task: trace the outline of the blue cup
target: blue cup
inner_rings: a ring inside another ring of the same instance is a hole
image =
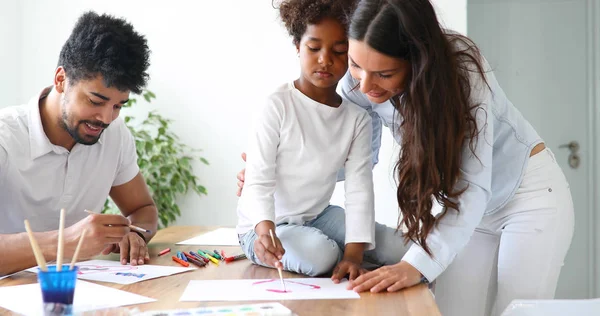
[[[44,315],[50,316],[61,315],[73,315],[73,302],[78,268],[75,266],[73,270],[69,270],[69,265],[62,265],[61,271],[56,272],[56,265],[52,266],[47,266],[47,271],[42,271],[38,269],[38,281],[41,288],[43,300]]]

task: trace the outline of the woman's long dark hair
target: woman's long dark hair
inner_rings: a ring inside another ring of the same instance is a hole
[[[397,179],[397,196],[401,217],[398,222],[398,230],[404,224],[409,231],[405,234],[405,241],[411,240],[419,244],[430,255],[432,254],[425,240],[437,221],[431,213],[434,197],[444,208],[443,217],[449,208],[459,210],[457,199],[466,189],[455,189],[460,176],[460,167],[464,145],[468,144],[471,151],[475,155],[475,143],[478,133],[474,110],[479,106],[471,101],[471,84],[469,77],[472,72],[482,77],[485,83],[485,78],[481,55],[472,41],[463,36],[446,31],[440,26],[433,7],[428,0],[361,0],[351,19],[349,37],[365,43],[376,50],[386,55],[407,60],[412,67],[402,97],[394,97],[393,102],[402,120],[399,130],[402,139],[400,153],[395,168]]]

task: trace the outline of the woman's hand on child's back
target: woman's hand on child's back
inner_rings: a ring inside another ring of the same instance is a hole
[[[237,196],[240,197],[241,195],[244,184],[245,174],[245,168],[241,170],[237,175],[238,182],[237,183],[238,187],[237,192]],[[242,153],[241,156],[244,162],[246,162],[246,153]]]
[[[274,234],[275,247],[269,231],[272,230],[275,232],[275,224],[271,221],[262,221],[256,225],[255,230],[257,237],[254,243],[254,252],[257,256],[259,260],[263,263],[276,268],[283,268],[281,261],[285,251],[278,237]]]

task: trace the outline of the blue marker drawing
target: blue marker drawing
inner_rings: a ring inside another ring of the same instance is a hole
[[[139,278],[143,278],[145,275],[146,274],[141,274],[129,273],[131,272],[125,273],[119,272],[117,273],[116,274],[116,275],[121,276],[131,276]]]

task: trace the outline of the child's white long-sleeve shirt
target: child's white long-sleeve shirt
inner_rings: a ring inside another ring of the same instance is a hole
[[[318,216],[328,205],[336,184],[338,171],[345,168],[346,243],[368,243],[367,250],[375,247],[374,228],[374,199],[372,169],[372,127],[370,115],[362,108],[346,100],[337,108],[318,103],[297,90],[291,82],[279,88],[269,97],[266,104],[257,115],[249,139],[244,188],[237,207],[238,218],[237,233],[242,234],[252,229],[261,221],[270,220],[277,224],[285,223],[302,225]]]

